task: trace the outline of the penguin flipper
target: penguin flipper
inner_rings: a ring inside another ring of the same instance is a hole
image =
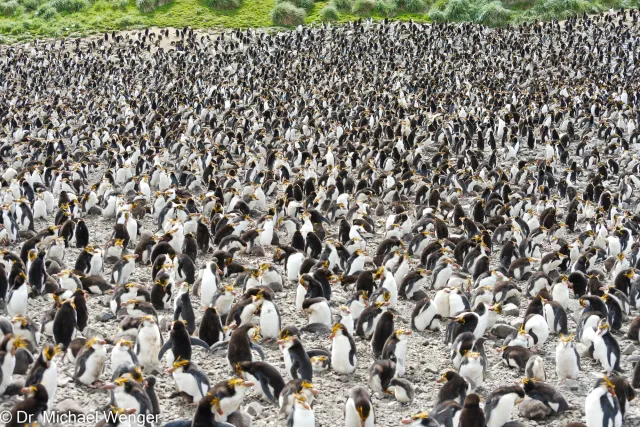
[[[221,348],[228,347],[229,343],[229,341],[220,341],[211,346],[209,350],[212,352],[214,352]]]
[[[257,344],[253,343],[251,343],[251,348],[257,352],[260,356],[263,362],[265,360],[265,356],[263,351],[261,347]]]
[[[162,360],[163,355],[165,354],[167,350],[171,349],[173,341],[170,337],[164,344],[158,354],[158,360]]]
[[[202,347],[208,351],[210,350],[210,347],[207,343],[200,339],[195,337],[190,337],[191,345],[194,346],[194,345]]]
[[[269,385],[268,380],[265,376],[258,374],[257,378],[259,379],[262,390],[266,397],[270,400],[274,400],[274,396],[273,395],[269,389]]]

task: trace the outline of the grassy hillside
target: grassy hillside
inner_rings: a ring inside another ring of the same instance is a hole
[[[525,20],[564,18],[583,12],[592,13],[603,11],[613,7],[638,7],[640,0],[532,0],[505,2],[494,0],[334,0],[326,1],[298,0],[0,0],[0,41],[15,41],[37,37],[66,36],[79,36],[101,31],[150,27],[176,27],[213,28],[217,27],[236,28],[296,25],[302,22],[310,24],[326,21],[344,21],[371,16],[375,18],[392,17],[398,19],[413,19],[417,21],[472,21],[491,26],[500,26]]]

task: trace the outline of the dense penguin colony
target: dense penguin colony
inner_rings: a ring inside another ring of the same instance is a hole
[[[305,28],[271,34],[252,30],[209,34],[186,30],[144,31],[2,48],[0,59],[0,297],[2,304],[0,355],[0,408],[14,415],[5,425],[55,424],[61,415],[98,416],[91,424],[121,426],[347,426],[513,427],[534,425],[612,427],[640,424],[634,389],[640,385],[640,197],[638,44],[639,12],[628,11],[495,30],[471,25],[421,25],[410,22],[356,22],[337,27]]]

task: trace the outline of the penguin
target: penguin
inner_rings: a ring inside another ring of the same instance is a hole
[[[486,378],[486,363],[485,359],[480,352],[469,351],[464,356],[460,365],[459,374],[465,378],[469,383],[472,391],[481,386]]]
[[[25,399],[19,402],[11,409],[10,416],[5,425],[7,427],[15,427],[38,424],[42,424],[44,420],[43,416],[47,409],[49,398],[46,388],[43,384],[36,384],[28,387],[24,387],[21,391],[25,395]]]
[[[292,411],[296,395],[304,395],[308,403],[312,404],[315,398],[320,392],[312,386],[314,385],[308,381],[300,379],[294,379],[285,384],[278,398],[278,404],[282,412],[288,417]]]
[[[302,344],[298,337],[291,335],[280,336],[282,337],[276,342],[281,346],[283,353],[285,364],[285,369],[290,372],[293,379],[301,378],[302,379],[311,382],[313,377],[313,370],[310,358],[308,354],[304,349]]]
[[[217,343],[211,348],[214,350],[222,346],[228,345],[227,360],[230,368],[235,372],[235,367],[238,362],[247,361],[253,361],[254,359],[252,352],[253,349],[258,353],[264,362],[264,353],[261,347],[254,342],[253,341],[259,338],[259,328],[252,324],[248,323],[234,329],[228,342]]]
[[[113,267],[111,278],[111,283],[118,285],[123,285],[127,283],[130,276],[135,269],[135,260],[139,257],[135,253],[130,255],[123,255],[122,257]]]
[[[396,364],[396,377],[402,377],[405,372],[405,368],[408,339],[412,333],[410,330],[397,329],[389,336],[385,342],[381,355],[382,359],[394,361]],[[379,321],[378,326],[381,325]]]
[[[546,381],[546,373],[545,373],[543,360],[539,355],[534,355],[529,358],[525,367],[525,375],[527,378],[539,381]]]
[[[139,416],[146,417],[151,414],[152,409],[150,400],[143,387],[139,382],[123,374],[112,383],[105,384],[102,388],[109,390],[113,390],[114,398],[118,407],[123,407],[135,409],[135,411]],[[138,421],[134,423],[140,427],[146,423]]]
[[[254,384],[254,388],[260,397],[272,401],[276,400],[281,393],[285,385],[284,380],[278,370],[268,363],[259,361],[253,362],[244,361],[240,362],[236,365],[236,373],[250,382]]]
[[[210,306],[205,308],[198,332],[198,337],[207,344],[211,346],[224,339],[224,330],[217,310],[215,306]]]
[[[182,359],[179,355],[174,361],[171,368],[167,369],[167,372],[173,376],[178,391],[186,394],[191,397],[192,403],[196,403],[205,396],[209,390],[210,386],[209,380],[204,372],[203,373],[193,361]]]
[[[350,392],[348,398],[345,403],[344,411],[345,421],[345,427],[373,427],[375,424],[375,413],[372,400],[367,390],[362,387],[354,387]]]
[[[374,360],[379,359],[383,352],[384,347],[387,340],[394,332],[394,315],[388,311],[384,311],[381,315],[377,323],[371,339],[371,344]]]
[[[287,427],[315,427],[315,416],[312,408],[307,402],[307,398],[302,395],[295,395],[295,402],[292,410],[287,420]]]
[[[522,381],[524,387],[524,391],[527,397],[534,399],[539,401],[549,408],[554,413],[559,414],[569,410],[569,406],[562,394],[549,384],[526,378],[525,377]]]
[[[190,335],[194,333],[196,327],[195,322],[195,315],[189,294],[190,287],[187,282],[182,282],[179,287],[174,300],[174,313],[173,317],[174,321],[181,320],[183,321],[189,334]]]
[[[510,345],[502,348],[502,360],[505,365],[509,367],[513,367],[518,368],[521,372],[525,371],[526,366],[529,360],[533,356],[533,352],[527,348],[519,346],[514,345]]]
[[[158,360],[162,360],[162,358],[167,351],[171,348],[171,363],[177,359],[190,361],[192,358],[192,346],[195,345],[202,347],[206,350],[210,350],[209,345],[205,342],[198,338],[190,336],[186,323],[180,320],[175,320],[171,329],[170,337],[162,346],[157,356]]]
[[[463,407],[460,415],[459,426],[464,427],[486,427],[486,422],[485,415],[480,406],[480,397],[476,394],[470,394],[465,399]]]
[[[27,278],[26,274],[22,271],[19,271],[11,288],[8,293],[6,301],[6,306],[7,314],[11,317],[20,316],[24,317],[27,313],[28,301]]]
[[[556,373],[559,379],[563,380],[566,379],[576,379],[579,377],[581,369],[580,360],[580,356],[578,353],[574,343],[574,339],[573,335],[561,335],[558,343],[556,347]]]
[[[66,350],[77,334],[77,316],[75,300],[73,299],[69,299],[62,302],[55,315],[53,322],[53,332],[54,342],[61,345],[63,350]]]
[[[600,426],[621,427],[623,423],[623,416],[618,398],[616,396],[616,392],[614,384],[606,376],[597,380],[592,390],[585,399],[585,408],[586,422],[587,426]]]
[[[135,345],[135,353],[142,368],[147,372],[158,371],[159,365],[159,360],[158,356],[163,346],[162,336],[155,317],[150,315],[143,317],[138,327]]]
[[[420,412],[422,413],[415,414],[408,418],[401,419],[402,424],[407,425],[411,427],[438,427],[442,424],[433,417],[430,417],[430,414],[426,412]],[[459,415],[455,417],[459,420]],[[456,423],[454,426],[460,424]]]
[[[615,394],[617,398],[620,405],[620,410],[622,414],[623,420],[625,419],[626,411],[631,401],[635,399],[636,396],[634,388],[630,382],[626,378],[619,376],[617,376],[613,378],[612,377],[611,382],[614,386]]]
[[[426,330],[431,330],[436,331],[440,329],[440,323],[443,319],[443,316],[437,313],[437,307],[428,297],[424,297],[415,305],[411,315],[411,327],[413,330],[422,332]]]
[[[228,416],[230,415],[238,409],[244,398],[248,389],[254,386],[253,383],[246,381],[241,378],[234,377],[226,381],[223,381],[213,386],[209,393],[216,397],[219,402],[218,411],[215,417],[221,421],[226,421]]]
[[[49,411],[53,410],[58,382],[57,363],[52,359],[57,355],[62,353],[62,347],[48,344],[43,347],[40,354],[31,368],[25,382],[25,387],[29,387],[38,384],[42,384],[47,391],[48,396],[47,409]]]
[[[447,371],[435,382],[444,384],[439,391],[436,403],[438,404],[450,400],[454,401],[462,405],[466,397],[470,392],[470,385],[464,378],[454,371]]]
[[[355,370],[357,365],[356,348],[355,342],[352,336],[347,332],[345,327],[340,323],[336,323],[332,328],[331,333],[329,338],[332,340],[331,357],[331,365],[333,370],[341,374],[352,374]]]
[[[106,341],[98,338],[92,338],[87,340],[77,357],[75,363],[75,367],[73,376],[75,381],[91,388],[95,388],[100,385],[99,380],[102,373],[106,357],[106,352],[105,347]]]
[[[519,386],[502,386],[493,390],[485,400],[484,411],[487,427],[501,427],[510,421],[512,412],[515,405],[520,403],[524,399],[525,395],[524,390]]]
[[[380,360],[373,362],[369,370],[369,384],[371,389],[378,397],[382,397],[387,391],[391,380],[395,377],[396,365],[393,361],[387,360]]]
[[[618,343],[614,336],[611,333],[610,325],[606,319],[601,319],[598,325],[598,329],[591,345],[590,351],[593,355],[593,358],[601,364],[607,375],[611,375],[614,372],[621,372],[620,361],[621,351]]]

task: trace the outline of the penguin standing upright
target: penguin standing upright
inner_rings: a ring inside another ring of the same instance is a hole
[[[332,340],[331,361],[331,365],[334,371],[343,374],[350,374],[355,371],[357,363],[355,342],[353,338],[346,330],[342,324],[337,323],[333,326],[330,338]]]
[[[476,394],[470,394],[465,399],[459,422],[459,427],[485,427],[486,425],[485,415],[480,406],[480,397]]]
[[[588,427],[621,427],[623,422],[623,417],[616,394],[614,385],[606,376],[597,380],[592,390],[587,396],[585,400],[585,407],[586,423]]]
[[[362,387],[354,387],[350,392],[346,402],[344,411],[345,415],[345,427],[373,427],[375,424],[375,413],[372,400],[366,389]]]
[[[512,412],[515,405],[521,402],[525,396],[524,390],[519,386],[502,386],[493,390],[487,398],[484,407],[484,414],[486,418],[486,423],[487,427],[501,427],[510,421]]]
[[[61,347],[48,344],[44,347],[29,373],[25,382],[25,386],[28,387],[38,384],[42,384],[47,391],[49,399],[47,405],[47,410],[53,410],[58,381],[57,363],[53,360],[56,355],[63,352]]]
[[[75,381],[91,388],[99,387],[99,379],[102,373],[106,358],[106,352],[105,347],[106,341],[98,338],[92,338],[87,340],[85,344],[76,359],[74,373],[74,377]]]
[[[12,408],[8,422],[4,425],[7,427],[22,427],[28,425],[43,424],[43,415],[48,406],[49,398],[46,388],[43,384],[36,384],[31,386],[23,388],[21,392],[25,395],[25,399],[19,402]]]

